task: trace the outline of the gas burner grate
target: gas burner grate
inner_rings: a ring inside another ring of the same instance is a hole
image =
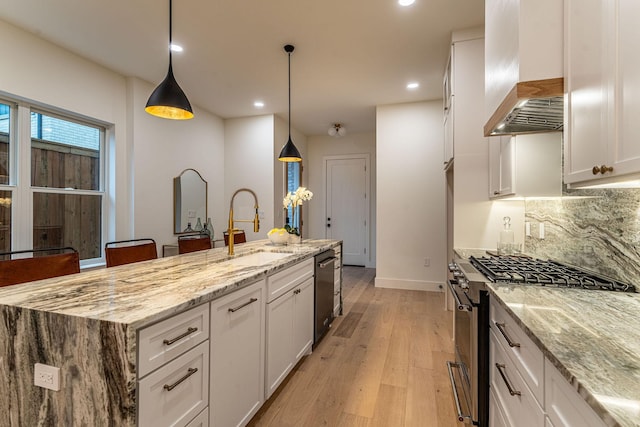
[[[537,284],[545,286],[628,292],[636,292],[635,286],[612,279],[589,271],[550,260],[542,260],[533,258],[517,257],[473,257],[469,258],[473,265],[490,280],[494,282],[523,283]]]

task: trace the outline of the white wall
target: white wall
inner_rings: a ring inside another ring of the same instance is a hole
[[[273,226],[273,192],[274,172],[273,163],[267,160],[273,158],[273,142],[274,126],[272,114],[262,116],[241,118],[225,120],[225,151],[224,162],[225,168],[224,197],[227,214],[224,218],[228,218],[229,203],[234,192],[241,188],[248,188],[254,191],[258,198],[260,212],[265,214],[261,216],[260,232],[254,234],[252,224],[246,223],[236,223],[236,227],[245,230],[248,240],[255,240],[265,238],[267,233]],[[237,195],[234,204],[234,219],[254,219],[254,199],[249,193],[243,192]]]
[[[131,123],[135,124],[132,131],[132,163],[134,195],[133,204],[135,237],[153,237],[159,245],[171,243],[175,243],[176,238],[173,232],[173,178],[188,168],[196,169],[208,184],[208,216],[212,218],[215,238],[222,238],[222,230],[226,228],[228,212],[228,201],[225,197],[223,183],[225,179],[224,154],[225,156],[223,119],[194,106],[194,119],[183,121],[169,120],[151,116],[143,110],[147,100],[154,87],[148,83],[132,77],[129,81],[131,105]],[[202,218],[203,224],[207,218]]]
[[[326,238],[325,217],[326,198],[323,171],[324,157],[329,156],[355,154],[368,154],[370,158],[371,172],[371,189],[369,197],[369,209],[370,213],[369,224],[369,247],[367,251],[368,257],[365,267],[375,267],[376,263],[376,163],[376,137],[374,133],[359,133],[355,134],[347,133],[344,137],[336,138],[329,136],[312,136],[308,138],[308,158],[305,162],[308,173],[308,181],[303,181],[314,194],[313,200],[304,205],[308,219],[305,223],[305,237],[318,238]]]
[[[445,177],[442,164],[443,148],[442,100],[382,106],[377,107],[377,131],[376,135],[377,165],[377,257],[376,286],[412,289],[439,290],[445,279],[446,226],[445,217]],[[425,258],[430,258],[430,267],[424,267]]]

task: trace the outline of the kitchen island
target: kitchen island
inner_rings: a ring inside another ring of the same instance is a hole
[[[0,310],[2,317],[0,328],[0,382],[4,391],[0,397],[1,425],[59,425],[134,426],[138,424],[139,378],[139,332],[145,328],[215,300],[221,300],[235,292],[239,293],[272,275],[277,274],[341,243],[333,240],[306,240],[297,245],[275,246],[264,240],[236,246],[236,256],[229,257],[224,248],[203,251],[105,269],[94,270],[63,277],[7,287],[0,289]],[[34,386],[34,366],[38,363],[60,368],[60,383],[59,392]],[[278,257],[263,254],[281,253]],[[249,259],[261,261],[242,262]]]
[[[640,294],[577,289],[564,289],[534,285],[489,283],[491,298],[501,306],[542,352],[545,358],[596,413],[606,426],[621,426],[625,427],[640,426],[640,320]],[[547,394],[544,399],[548,402],[551,397]]]

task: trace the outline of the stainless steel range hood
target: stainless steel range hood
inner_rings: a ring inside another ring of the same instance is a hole
[[[563,127],[563,105],[564,85],[563,78],[548,79],[522,82],[516,84],[499,106],[484,127],[484,135],[488,136],[561,131]]]

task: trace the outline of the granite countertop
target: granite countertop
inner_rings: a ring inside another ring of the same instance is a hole
[[[67,276],[0,288],[0,305],[17,307],[124,324],[135,329],[202,303],[218,298],[268,275],[338,245],[340,240],[304,240],[301,244],[284,246],[272,245],[267,239],[236,245],[234,257],[227,256],[227,248],[219,248],[109,268],[98,269]],[[259,266],[243,266],[223,262],[259,251],[286,253],[291,255]]]
[[[488,283],[488,287],[496,301],[505,308],[533,341],[538,345],[545,355],[603,420],[608,426],[640,426],[640,304],[640,294],[576,289],[547,288],[539,285],[505,284]]]

